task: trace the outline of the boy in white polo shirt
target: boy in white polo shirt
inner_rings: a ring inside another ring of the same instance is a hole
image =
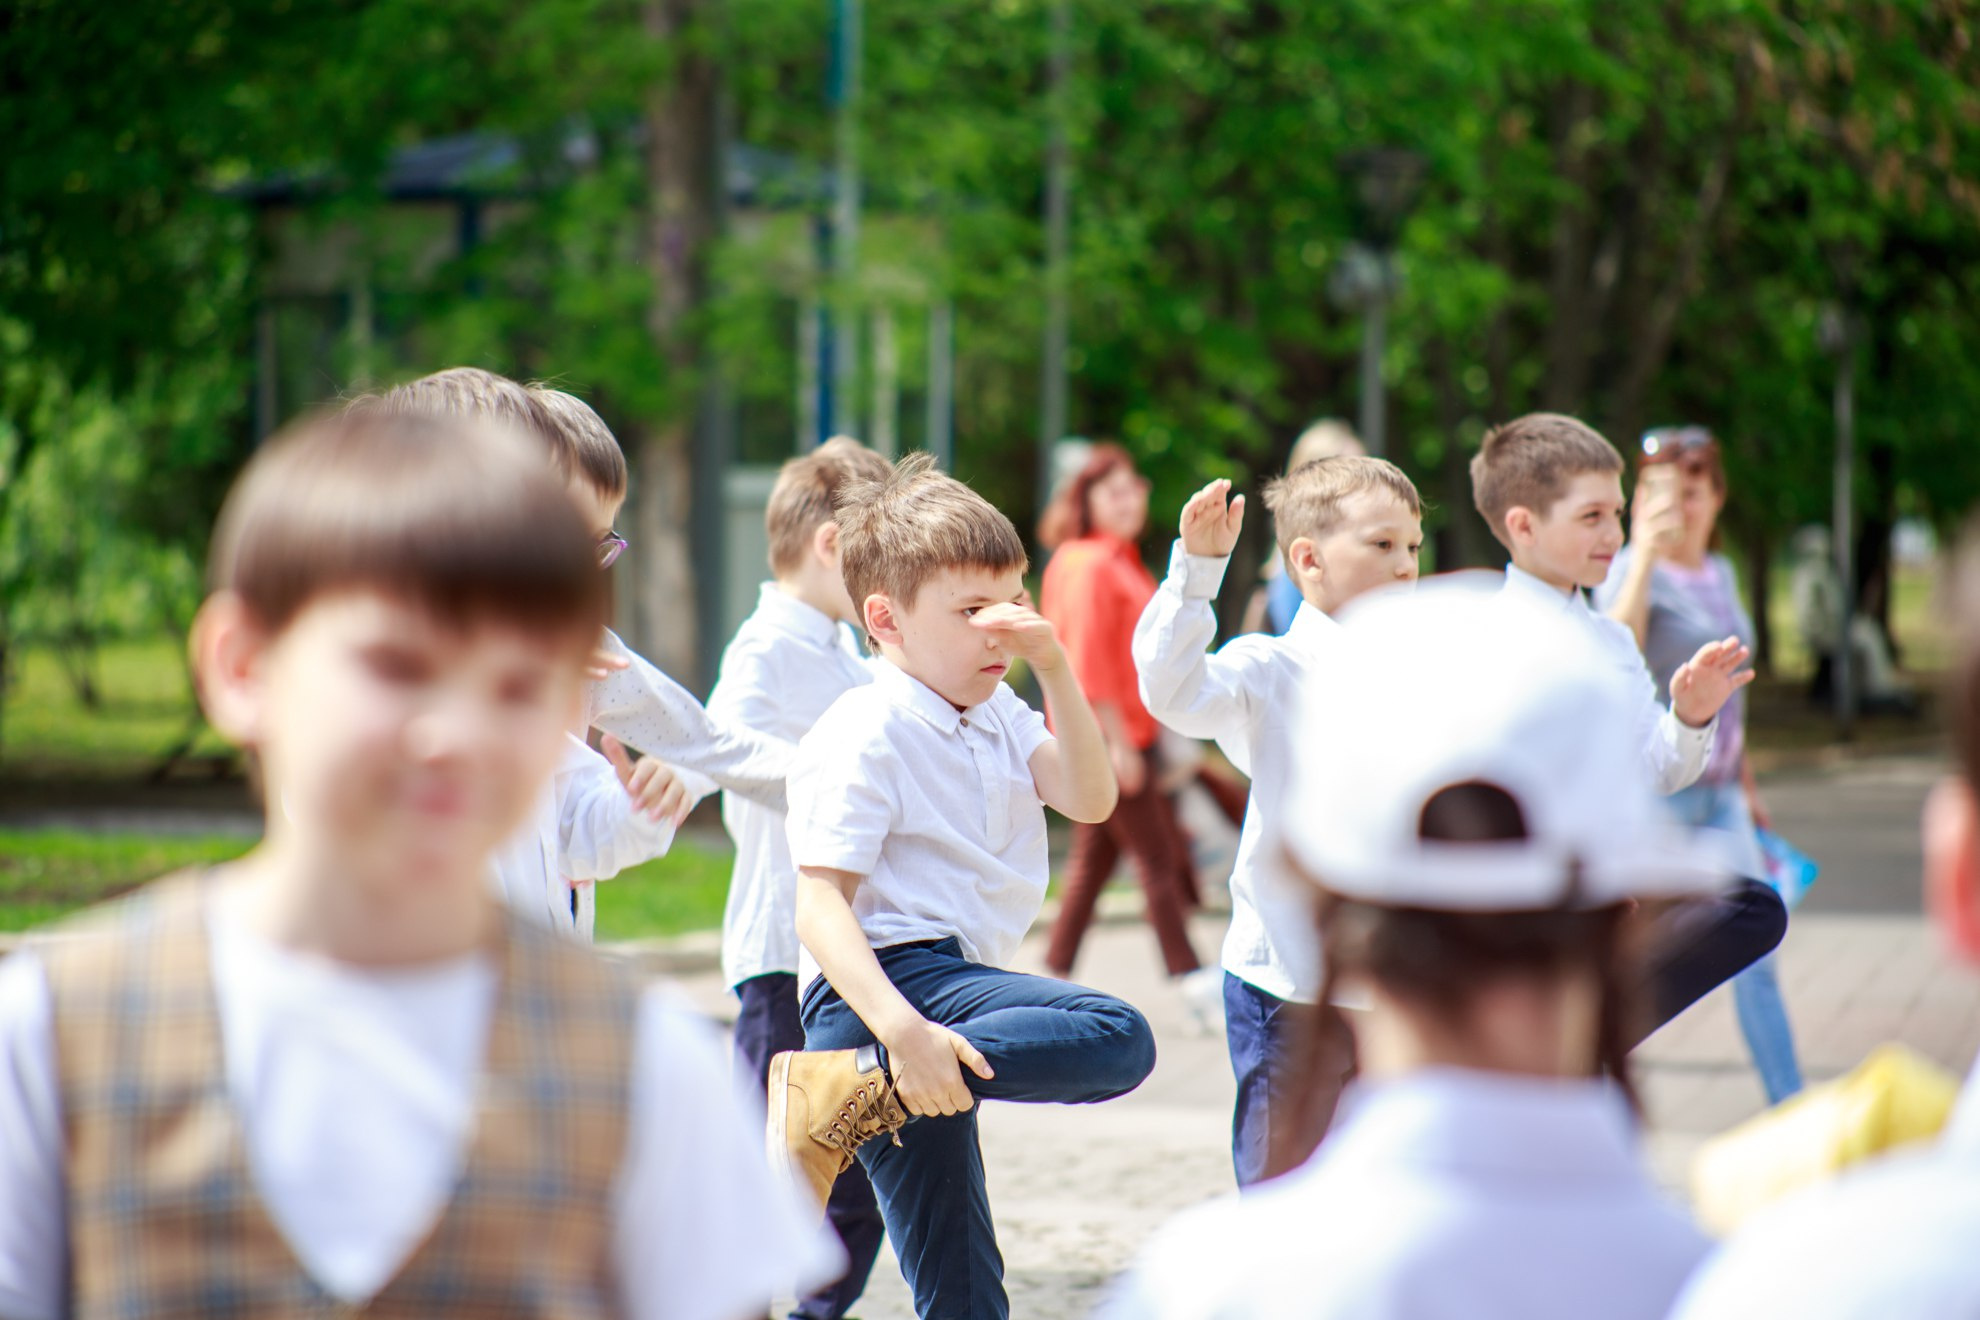
[[[790,780],[789,842],[799,876],[796,926],[804,953],[802,1013],[808,1050],[773,1061],[768,1139],[772,1159],[821,1200],[855,1153],[870,1174],[920,1316],[990,1318],[1009,1315],[972,1108],[978,1098],[1088,1104],[1135,1088],[1154,1066],[1153,1036],[1141,1014],[1120,1000],[1064,982],[1003,971],[1042,905],[1047,879],[1045,804],[1080,822],[1106,819],[1118,796],[1103,738],[1048,623],[1024,603],[1025,550],[1008,518],[916,454],[881,484],[848,488],[837,509],[845,584],[882,659],[873,683],[843,695],[801,742]],[[1052,708],[1057,736],[1002,681],[1013,659],[1027,662]]]
[[[1244,1188],[1302,1164],[1324,1135],[1353,1062],[1352,1039],[1338,1009],[1318,1002],[1321,968],[1308,891],[1284,873],[1265,839],[1298,749],[1284,735],[1286,715],[1305,684],[1324,674],[1343,643],[1332,613],[1370,590],[1415,580],[1422,537],[1419,494],[1404,473],[1382,459],[1344,455],[1307,463],[1263,491],[1289,578],[1303,601],[1283,637],[1250,633],[1207,655],[1218,626],[1212,606],[1243,523],[1244,497],[1229,500],[1230,482],[1213,481],[1185,504],[1169,572],[1134,631],[1133,651],[1143,700],[1157,720],[1184,736],[1216,739],[1254,782],[1230,883],[1232,915],[1223,953],[1226,1038],[1237,1086],[1232,1143],[1237,1182]],[[1322,754],[1353,757],[1355,748],[1329,745]]]
[[[759,602],[726,649],[708,707],[711,718],[796,743],[839,696],[872,680],[870,667],[849,627],[856,617],[842,571],[834,503],[841,490],[853,481],[884,482],[892,470],[885,459],[848,438],[837,438],[784,464],[766,506],[765,521],[773,581],[762,585]],[[773,1055],[806,1045],[798,1010],[795,880],[783,811],[725,792],[721,812],[737,850],[723,923],[722,964],[727,981],[740,1004],[733,1037],[739,1070],[759,1094],[764,1093]],[[852,1167],[833,1186],[826,1210],[850,1262],[843,1280],[801,1301],[793,1315],[802,1320],[839,1320],[861,1293],[885,1233],[872,1187],[862,1171]]]

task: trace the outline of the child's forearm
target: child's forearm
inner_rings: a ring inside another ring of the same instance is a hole
[[[882,968],[852,910],[849,900],[862,878],[854,873],[825,868],[801,867],[796,885],[796,928],[800,941],[816,960],[825,978],[881,1043],[890,1048],[906,1032],[925,1020],[893,985]]]
[[[1656,557],[1646,550],[1643,554],[1633,552],[1616,596],[1606,613],[1610,617],[1630,628],[1640,650],[1646,647],[1650,608],[1651,587]]]
[[[1096,821],[1108,819],[1118,802],[1118,788],[1110,761],[1108,745],[1096,717],[1067,664],[1062,663],[1049,668],[1033,668],[1054,721],[1054,734],[1059,746],[1063,780],[1060,791],[1064,800],[1050,804],[1073,820]]]

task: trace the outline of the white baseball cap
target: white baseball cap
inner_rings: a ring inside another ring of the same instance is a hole
[[[1724,886],[1725,874],[1680,829],[1653,792],[1629,684],[1594,639],[1563,614],[1504,591],[1498,575],[1459,574],[1365,597],[1343,613],[1347,641],[1339,661],[1313,676],[1293,728],[1300,747],[1278,818],[1283,845],[1308,876],[1339,895],[1379,904],[1468,911],[1515,911],[1600,907],[1629,898],[1705,894]],[[1458,842],[1422,836],[1425,807],[1446,788],[1477,784],[1502,790],[1517,807],[1525,838]]]

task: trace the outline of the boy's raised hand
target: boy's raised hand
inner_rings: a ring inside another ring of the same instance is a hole
[[[601,738],[601,748],[638,810],[653,822],[670,821],[677,828],[684,822],[694,803],[685,783],[672,767],[655,758],[643,756],[634,762],[624,745],[608,733]]]
[[[1183,509],[1180,520],[1180,536],[1186,553],[1193,556],[1215,558],[1229,557],[1235,547],[1242,526],[1245,498],[1242,494],[1230,499],[1231,482],[1225,478],[1211,482],[1192,496]]]
[[[1007,648],[1014,654],[1022,657],[1034,671],[1052,669],[1063,663],[1064,659],[1053,624],[1028,605],[1006,602],[987,606],[977,611],[969,621],[975,627],[1000,634]]]
[[[1670,687],[1673,713],[1685,724],[1697,728],[1708,724],[1735,692],[1754,679],[1754,671],[1741,669],[1751,655],[1749,649],[1734,636],[1705,645],[1673,675]]]
[[[899,1101],[908,1112],[926,1117],[952,1115],[970,1110],[976,1101],[961,1070],[965,1066],[985,1081],[995,1076],[985,1058],[968,1040],[952,1030],[924,1019],[887,1043],[887,1060]]]

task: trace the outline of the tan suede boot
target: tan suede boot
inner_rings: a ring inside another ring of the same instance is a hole
[[[877,1046],[831,1051],[786,1051],[773,1056],[769,1073],[766,1141],[771,1167],[792,1184],[808,1190],[821,1214],[836,1178],[850,1166],[859,1147],[878,1135],[897,1134],[908,1118],[896,1098],[893,1084],[881,1065]]]

